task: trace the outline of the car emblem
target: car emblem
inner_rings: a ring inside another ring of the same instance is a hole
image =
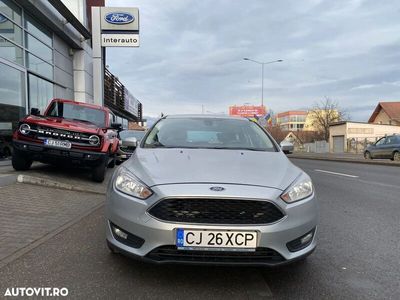
[[[226,189],[224,187],[216,186],[212,186],[214,187],[210,187],[210,190],[218,192],[223,191]]]
[[[105,17],[106,22],[113,24],[120,25],[127,24],[131,23],[135,21],[135,17],[131,14],[123,12],[110,12],[112,13],[108,13]]]

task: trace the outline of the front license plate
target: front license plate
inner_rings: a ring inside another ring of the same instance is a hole
[[[209,230],[196,230],[180,228],[176,230],[176,244],[179,249],[198,249],[219,248],[228,250],[239,249],[254,250],[257,246],[257,232],[251,231],[231,231]]]
[[[57,140],[49,139],[45,139],[44,142],[44,144],[49,146],[61,148],[70,149],[71,147],[71,143],[68,141]]]

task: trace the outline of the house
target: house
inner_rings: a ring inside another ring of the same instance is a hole
[[[377,106],[368,121],[368,123],[380,124],[385,125],[395,125],[400,126],[400,102],[379,102]]]

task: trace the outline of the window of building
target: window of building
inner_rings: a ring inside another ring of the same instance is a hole
[[[25,41],[28,51],[43,59],[45,61],[49,63],[53,63],[53,53],[52,49],[45,44],[40,41],[29,33],[26,33]]]
[[[52,65],[47,63],[41,59],[27,52],[26,59],[27,68],[32,71],[37,73],[45,77],[52,79],[53,77],[53,67]]]
[[[20,65],[23,65],[23,49],[10,42],[0,37],[0,57],[5,59],[11,62],[16,63]]]
[[[43,113],[48,104],[53,98],[54,90],[53,83],[38,77],[32,74],[29,74],[28,79],[28,83],[29,87],[28,91],[29,97],[29,107],[32,108],[32,107],[37,108]]]
[[[18,24],[21,25],[21,8],[14,3],[13,1],[9,0],[0,0],[0,12],[1,14],[6,16]],[[0,15],[0,20],[5,17]]]
[[[46,28],[35,20],[30,16],[27,14],[25,14],[25,27],[28,32],[39,40],[41,41],[50,47],[52,47],[53,43],[52,42],[52,35],[51,31]]]
[[[0,63],[0,104],[4,104],[25,107],[25,100],[23,90],[23,81],[24,73],[18,70],[4,64]]]
[[[10,40],[13,41],[19,45],[22,45],[22,28],[15,24],[0,13],[0,35],[5,38]]]

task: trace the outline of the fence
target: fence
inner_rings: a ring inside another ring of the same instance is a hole
[[[374,143],[383,136],[378,136],[380,137],[368,137],[358,138],[360,137],[352,138],[348,138],[346,142],[345,152],[350,153],[354,153],[358,154],[359,153],[363,153],[364,149],[369,145]]]
[[[320,141],[316,141],[312,143],[304,143],[302,149],[299,149],[300,151],[318,153],[325,153],[329,152],[329,143],[324,140]]]

